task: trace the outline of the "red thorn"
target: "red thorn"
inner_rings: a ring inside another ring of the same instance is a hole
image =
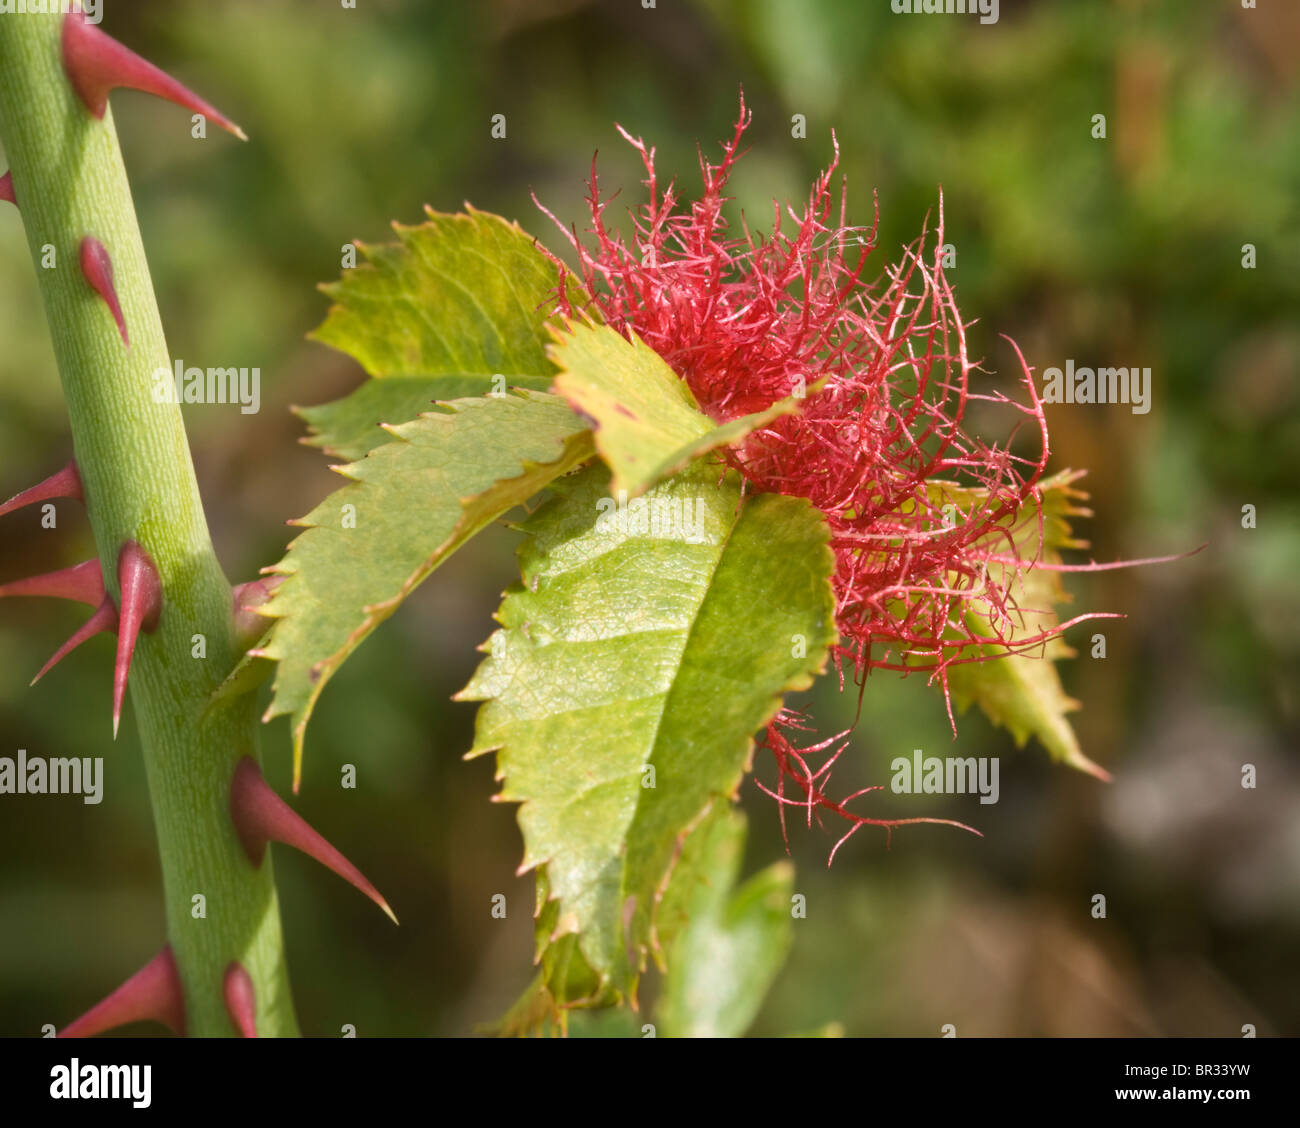
[[[165,72],[130,50],[87,21],[82,13],[70,12],[65,19],[62,30],[62,47],[64,68],[75,91],[96,118],[103,119],[106,109],[109,92],[118,86],[134,89],[163,98],[208,118],[241,140],[248,140],[243,131],[215,108]]]
[[[0,179],[0,200],[4,200],[11,203],[16,207],[18,207],[12,179],[12,171],[5,173]]]
[[[102,603],[105,595],[100,564],[97,560],[90,560],[80,564],[52,572],[14,581],[0,586],[0,597],[25,596],[59,598],[82,602],[94,607]]]
[[[92,615],[55,653],[46,663],[32,680],[31,685],[35,685],[46,673],[64,657],[88,639],[99,633],[116,631],[118,624],[118,613],[111,598],[105,595],[102,602]]]
[[[383,897],[350,862],[279,797],[266,782],[259,767],[252,758],[244,756],[236,767],[231,788],[231,817],[243,848],[255,866],[260,866],[268,842],[275,841],[294,847],[316,860],[346,880],[370,899],[396,923],[397,919]]]
[[[162,606],[162,586],[156,567],[147,552],[136,541],[128,541],[121,548],[118,563],[118,579],[121,599],[114,681],[113,729],[116,738],[133,653],[139,631],[152,632],[157,626]]]
[[[232,961],[226,969],[223,981],[223,995],[227,1012],[235,1028],[243,1038],[257,1038],[255,993],[251,978],[248,973],[238,961]]]
[[[15,495],[0,505],[0,517],[29,505],[53,499],[74,499],[84,502],[84,489],[74,460],[53,475],[36,485]]]
[[[185,1029],[185,1012],[182,986],[170,945],[166,945],[149,963],[98,1004],[75,1020],[60,1033],[58,1037],[87,1037],[137,1021],[152,1020],[160,1022],[177,1034],[183,1034]]]
[[[233,589],[234,623],[236,638],[245,649],[257,642],[266,632],[270,625],[270,621],[254,609],[268,602],[273,592],[283,581],[283,576],[272,576],[238,585]]]
[[[80,261],[82,272],[91,286],[107,304],[113,316],[125,345],[129,348],[129,338],[124,318],[114,285],[114,274],[111,259],[105,247],[92,236],[85,236],[82,241],[80,249]]]

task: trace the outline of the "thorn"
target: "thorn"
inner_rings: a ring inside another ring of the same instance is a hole
[[[113,733],[116,738],[133,653],[139,631],[150,633],[157,627],[162,607],[162,587],[156,567],[146,551],[136,541],[128,541],[121,548],[118,563],[118,577],[121,605],[119,617],[118,640],[114,679]]]
[[[256,608],[268,602],[275,589],[283,582],[283,576],[271,576],[238,585],[233,589],[234,627],[237,640],[244,650],[252,646],[270,629],[270,619],[257,613]]]
[[[89,235],[83,238],[80,248],[80,263],[83,274],[91,286],[107,304],[114,318],[125,345],[129,348],[129,337],[121,308],[114,285],[114,274],[111,259],[105,247],[94,237]]]
[[[397,919],[385,900],[355,867],[278,796],[266,782],[259,767],[251,757],[244,756],[236,767],[231,789],[231,817],[243,848],[255,866],[260,866],[268,842],[275,841],[294,847],[323,864],[370,898],[396,925]]]
[[[255,992],[249,974],[238,961],[232,961],[226,969],[223,980],[223,994],[227,1012],[240,1036],[244,1038],[257,1038]]]
[[[12,171],[5,173],[0,179],[0,200],[4,200],[11,203],[16,207],[18,206],[14,190],[12,176]]]
[[[118,615],[117,610],[110,596],[105,595],[104,599],[92,615],[55,653],[46,663],[32,680],[30,685],[35,685],[43,676],[69,653],[88,639],[99,633],[116,631],[118,627]]]
[[[82,13],[70,12],[66,17],[62,29],[62,48],[64,68],[75,91],[96,118],[104,118],[109,91],[124,86],[163,98],[206,117],[241,140],[248,140],[242,129],[175,79],[88,22]]]
[[[84,489],[74,460],[53,475],[36,485],[15,495],[0,505],[0,517],[29,505],[53,499],[74,499],[84,502]]]
[[[170,945],[165,945],[153,959],[112,993],[61,1031],[58,1037],[86,1037],[130,1023],[145,1020],[159,1021],[177,1034],[183,1034],[185,1029],[185,1015],[183,991]]]
[[[82,602],[95,608],[103,602],[105,594],[102,578],[102,570],[98,560],[89,560],[77,565],[48,573],[14,581],[0,586],[0,597],[15,596],[29,596],[59,598]]]

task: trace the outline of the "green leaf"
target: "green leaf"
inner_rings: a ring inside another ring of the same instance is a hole
[[[555,340],[548,353],[559,370],[554,383],[555,392],[565,397],[574,409],[592,420],[597,449],[612,471],[612,488],[635,497],[705,453],[735,443],[780,415],[792,413],[798,408],[794,396],[782,400],[768,409],[719,425],[703,414],[684,380],[677,376],[664,360],[635,335],[630,340],[608,326],[570,322],[564,332],[552,330]]]
[[[794,871],[789,861],[776,862],[734,889],[743,859],[746,834],[746,818],[739,810],[720,804],[699,829],[688,837],[661,906],[662,933],[676,917],[682,924],[668,949],[668,971],[656,1013],[662,1035],[680,1037],[739,1037],[749,1028],[775,976],[785,961],[792,941],[791,899]]]
[[[599,1005],[613,1001],[578,948],[578,936],[571,932],[554,937],[558,922],[560,903],[551,897],[546,867],[537,870],[537,895],[534,931],[537,963],[542,967],[521,997],[499,1021],[481,1025],[480,1032],[497,1036],[521,1037],[539,1033],[568,1033],[570,1008]]]
[[[491,377],[438,377],[430,379],[417,378],[371,379],[343,398],[318,406],[293,409],[308,425],[313,435],[304,442],[321,448],[330,456],[350,461],[360,460],[370,451],[392,440],[383,425],[404,422],[430,410],[436,401],[443,402],[460,398],[481,397],[493,390]],[[527,388],[544,388],[550,381],[549,376],[544,379],[518,379],[513,384]]]
[[[260,656],[260,652],[255,649],[252,653],[244,652],[231,671],[211,694],[205,706],[205,714],[228,704],[241,697],[258,689],[274,671],[275,663]]]
[[[949,666],[946,677],[954,705],[962,712],[975,703],[993,723],[1008,730],[1019,748],[1033,735],[1039,740],[1055,760],[1108,781],[1109,774],[1085,755],[1065,714],[1079,708],[1079,703],[1065,694],[1054,662],[1076,653],[1058,636],[1033,653],[1008,655],[1001,645],[980,648],[994,660]],[[1083,473],[1065,470],[1040,482],[1042,507],[1025,506],[1015,523],[1007,522],[1021,560],[1061,563],[1060,549],[1087,547],[1072,537],[1069,518],[1089,515],[1089,511],[1074,504],[1088,495],[1072,486]],[[1036,568],[1022,569],[1017,573],[1010,566],[994,563],[988,568],[991,581],[1008,584],[1016,609],[1011,627],[1004,632],[1013,643],[1055,629],[1060,621],[1054,607],[1069,600],[1058,572]],[[965,512],[980,501],[981,492],[945,484],[933,486],[939,504],[952,503]],[[986,614],[971,610],[965,616],[968,628],[977,635],[992,637]],[[1008,549],[1004,539],[990,537],[983,546],[1004,555]]]
[[[784,692],[808,688],[836,637],[828,529],[822,516],[802,498],[742,493],[738,476],[715,465],[697,464],[620,511],[609,497],[609,473],[598,464],[555,485],[558,496],[523,522],[522,583],[508,592],[497,617],[502,626],[483,647],[489,655],[458,699],[482,701],[471,756],[497,750],[503,800],[517,802],[525,846],[523,868],[545,867],[544,944],[577,932],[579,953],[598,979],[602,1001],[632,994],[645,951],[654,944],[655,904],[681,840],[713,802],[733,797],[752,756],[754,733],[778,711]]]
[[[305,727],[323,687],[346,658],[453,551],[501,514],[529,499],[558,476],[594,455],[589,434],[561,399],[545,393],[519,392],[503,396],[459,400],[388,430],[396,440],[373,450],[365,459],[336,470],[351,481],[296,524],[307,527],[272,571],[289,577],[259,611],[275,620],[268,641],[251,655],[278,661],[273,699],[265,719],[291,713],[295,754],[295,789],[300,775]]]
[[[379,424],[404,422],[429,409],[432,402],[504,390],[493,383],[547,390],[553,375],[545,354],[544,307],[558,282],[557,269],[518,225],[482,211],[446,215],[427,208],[428,222],[415,226],[393,225],[400,242],[372,246],[355,243],[365,261],[345,271],[341,281],[320,287],[335,302],[323,324],[310,337],[355,357],[372,379],[344,398],[325,405],[298,410],[314,432],[309,442],[341,458],[358,459],[388,439]]]

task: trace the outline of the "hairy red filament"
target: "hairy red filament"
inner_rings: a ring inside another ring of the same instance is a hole
[[[674,182],[660,189],[652,148],[620,129],[644,163],[647,201],[633,212],[630,240],[609,227],[593,161],[589,184],[590,242],[558,224],[577,255],[579,288],[561,261],[552,312],[566,318],[593,307],[611,327],[641,336],[686,381],[703,410],[719,423],[766,408],[791,394],[803,398],[798,412],[776,418],[724,455],[756,490],[808,498],[830,524],[839,639],[832,652],[843,685],[847,673],[860,682],[872,668],[928,672],[946,690],[951,665],[1039,649],[1063,630],[1025,631],[1026,618],[1044,609],[1017,606],[1018,579],[1043,559],[1041,479],[1049,457],[1048,431],[1030,369],[1017,349],[1024,402],[972,390],[966,331],[943,266],[944,228],[942,194],[933,233],[928,228],[872,281],[865,272],[876,243],[878,209],[869,228],[847,225],[845,195],[832,191],[839,149],[800,210],[775,204],[771,234],[757,237],[743,221],[736,235],[724,218],[725,191],[750,119],[742,98],[738,120],[717,164],[700,155],[703,194],[682,208]],[[828,744],[797,750],[785,735],[792,717],[784,712],[767,730],[767,746],[777,761],[777,802],[831,811],[859,826],[947,820],[870,820],[827,798],[823,778],[838,751],[815,774],[804,759]],[[975,399],[1004,405],[1036,430],[1038,453],[1028,457],[964,433],[962,419]],[[1039,545],[1027,555],[1018,548],[1009,528],[1037,510]],[[969,489],[967,507],[945,506],[944,484]],[[791,799],[783,788],[787,779],[803,798]]]

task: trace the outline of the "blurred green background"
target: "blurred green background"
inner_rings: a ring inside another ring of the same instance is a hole
[[[496,210],[557,245],[528,198],[531,189],[566,222],[582,220],[583,179],[598,148],[603,185],[639,202],[639,166],[613,122],[657,145],[660,171],[697,186],[694,146],[729,136],[741,83],[755,119],[733,189],[753,222],[767,223],[773,196],[799,202],[839,136],[853,222],[868,223],[879,190],[881,266],[916,235],[942,184],[958,299],[989,373],[1013,371],[1006,332],[1034,365],[1142,365],[1153,369],[1153,408],[1051,406],[1054,469],[1086,466],[1096,517],[1079,528],[1101,560],[1209,548],[1169,566],[1069,578],[1077,609],[1115,610],[1103,661],[1089,657],[1088,627],[1069,636],[1081,654],[1062,669],[1084,750],[1116,774],[1110,787],[1051,765],[1037,744],[1018,752],[976,712],[961,718],[953,742],[939,693],[921,680],[874,674],[836,789],[889,783],[889,760],[911,752],[1002,756],[1001,802],[884,795],[873,811],[958,817],[981,828],[983,840],[935,826],[857,835],[826,868],[837,830],[792,824],[791,847],[809,916],[795,923],[795,949],[752,1029],[774,1035],[838,1026],[849,1035],[1051,1035],[1300,1033],[1300,774],[1296,766],[1300,429],[1300,5],[1272,0],[1244,12],[1236,0],[1002,0],[1000,20],[894,15],[882,0],[562,0],[282,2],[175,0],[165,5],[107,4],[105,29],[187,81],[244,125],[252,141],[191,140],[186,113],[126,91],[113,101],[172,353],[195,363],[261,367],[262,413],[187,406],[193,452],[219,555],[234,581],[279,558],[296,518],[339,484],[288,407],[332,400],[360,381],[353,362],[303,339],[327,309],[314,284],[336,277],[343,242],[384,240],[389,221],[418,222],[423,204]],[[469,677],[501,591],[514,577],[513,534],[500,528],[451,561],[334,679],[311,726],[300,809],[378,883],[404,922],[396,930],[360,896],[295,853],[277,855],[292,981],[305,1033],[456,1034],[499,1015],[530,980],[532,879],[514,875],[522,850],[512,808],[494,804],[491,758],[464,763],[475,710],[448,699]],[[33,690],[26,681],[82,617],[74,608],[17,599],[0,606],[0,754],[105,756],[106,802],[0,797],[0,1034],[34,1034],[81,1011],[146,961],[163,939],[159,870],[134,725],[109,744],[110,639],[94,639]],[[59,384],[18,216],[0,214],[0,497],[54,471],[71,453]],[[29,510],[0,522],[0,582],[85,559],[92,551],[82,513],[66,503],[52,532]],[[746,780],[750,871],[783,854],[775,806]],[[287,791],[291,754],[283,718],[264,732],[268,778]],[[814,703],[826,732],[849,722],[855,700],[826,682]],[[358,790],[337,786],[344,763],[358,765]],[[507,920],[490,917],[492,894],[508,895]],[[1256,765],[1258,789],[1240,787],[1242,764]],[[495,113],[507,115],[507,139],[488,136]],[[790,136],[794,113],[807,115],[807,140]],[[1106,920],[1089,915],[1094,893],[1107,896]],[[1257,507],[1258,528],[1240,527],[1244,504]],[[1107,115],[1107,139],[1091,137],[1095,113]]]

